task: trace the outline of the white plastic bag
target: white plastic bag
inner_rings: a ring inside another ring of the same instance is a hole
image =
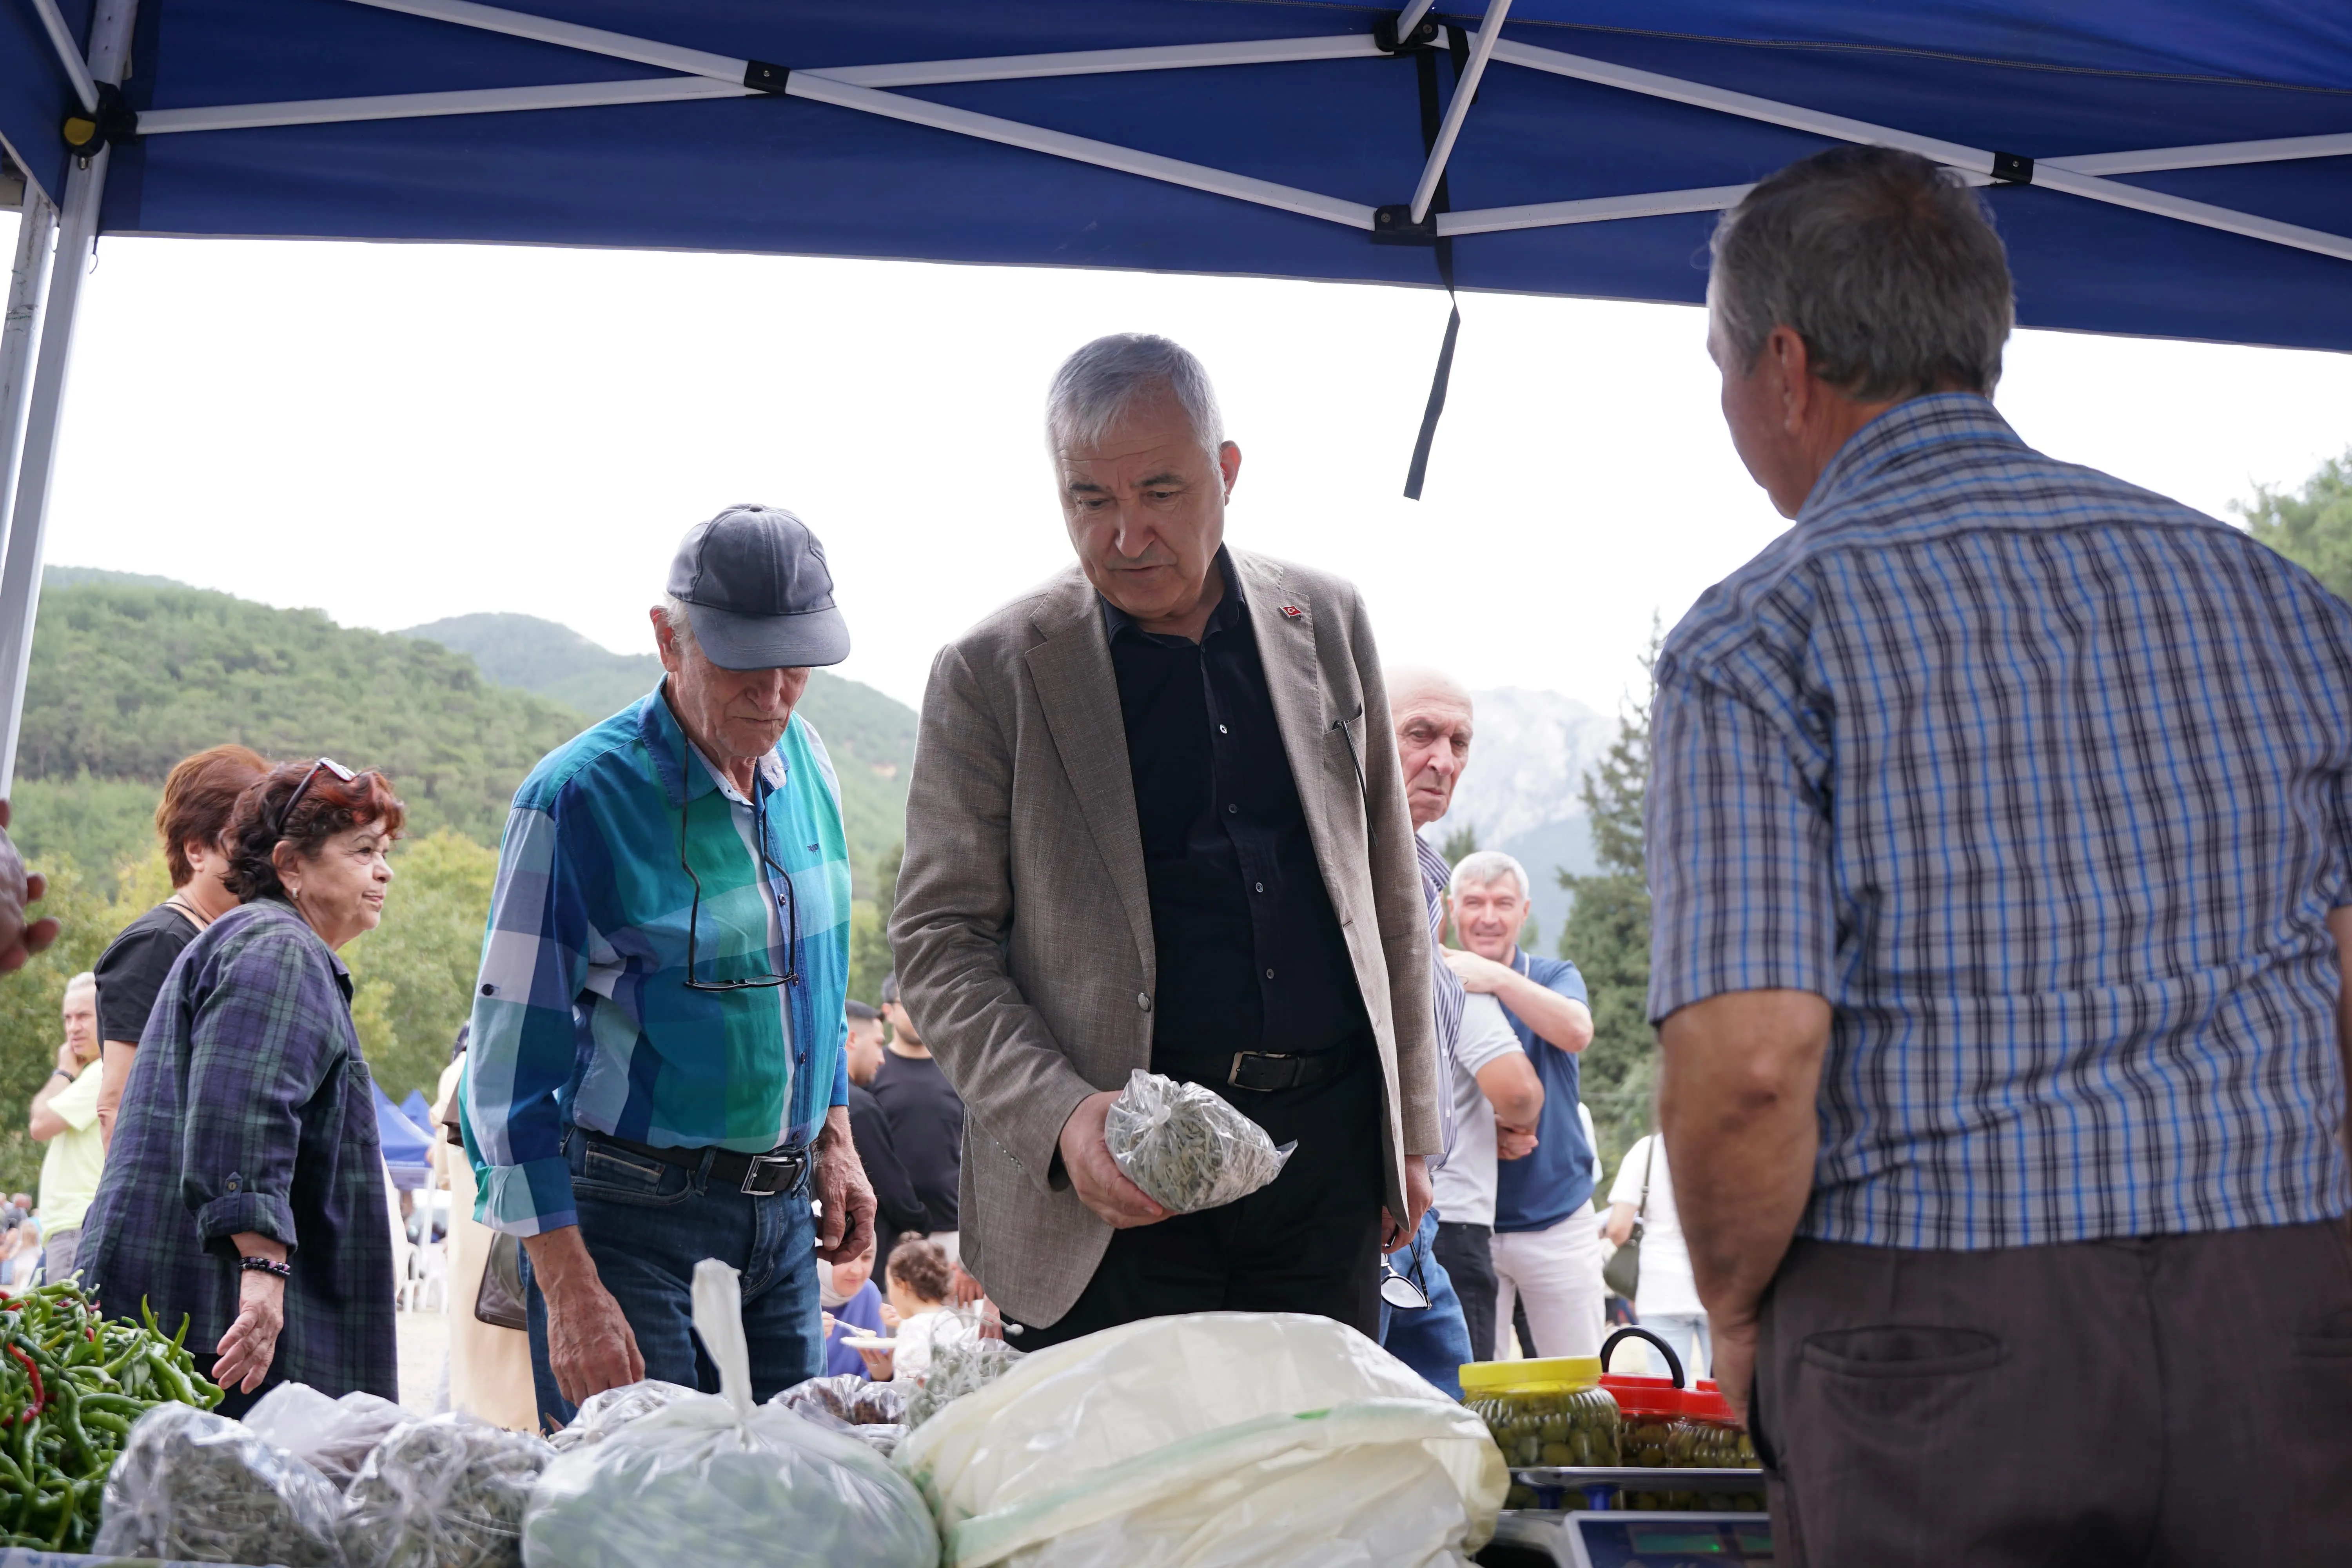
[[[341,1492],[309,1464],[265,1442],[241,1423],[184,1405],[165,1403],[140,1415],[106,1482],[101,1526],[91,1549],[95,1555],[228,1563],[274,1563],[289,1568],[344,1568],[337,1531],[343,1502]]]
[[[1491,1537],[1509,1474],[1479,1418],[1351,1329],[1318,1316],[1217,1313],[1146,1320],[1028,1354],[994,1384],[958,1399],[907,1436],[893,1462],[919,1483],[940,1521],[947,1568],[1255,1568],[1313,1563],[1318,1568],[1457,1568]]]
[[[520,1568],[520,1531],[526,1504],[553,1450],[531,1434],[511,1431],[469,1415],[455,1413],[405,1422],[383,1440],[351,1483],[341,1534],[350,1568]]]
[[[720,1376],[721,1395],[686,1395],[604,1437],[560,1454],[542,1475],[525,1515],[522,1552],[525,1568],[654,1568],[666,1564],[724,1564],[728,1568],[936,1568],[940,1546],[929,1511],[916,1489],[866,1443],[776,1405],[752,1405],[737,1271],[714,1258],[697,1266],[693,1287],[695,1327]]]
[[[1276,1149],[1265,1131],[1207,1088],[1138,1069],[1108,1110],[1104,1131],[1107,1146],[1122,1172],[1149,1195],[1174,1213],[1189,1213],[1230,1204],[1271,1184],[1279,1174],[1296,1143]]]
[[[360,1390],[333,1400],[307,1384],[289,1382],[269,1391],[247,1412],[244,1424],[264,1441],[306,1461],[340,1488],[347,1488],[371,1453],[394,1428],[414,1419],[414,1414],[395,1403]]]
[[[600,1392],[580,1404],[571,1423],[547,1439],[558,1453],[581,1445],[596,1443],[625,1426],[682,1398],[698,1396],[696,1390],[660,1380],[648,1379]]]

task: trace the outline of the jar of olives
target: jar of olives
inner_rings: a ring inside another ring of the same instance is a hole
[[[1620,1414],[1615,1399],[1599,1385],[1601,1367],[1597,1357],[1570,1357],[1465,1364],[1459,1371],[1465,1404],[1483,1419],[1511,1468],[1616,1466],[1621,1463],[1619,1436]]]

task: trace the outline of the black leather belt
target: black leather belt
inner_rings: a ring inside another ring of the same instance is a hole
[[[1224,1081],[1231,1087],[1262,1092],[1306,1087],[1336,1077],[1349,1062],[1351,1054],[1342,1048],[1299,1055],[1251,1052],[1234,1053]]]
[[[758,1155],[705,1148],[650,1146],[582,1128],[576,1130],[590,1141],[667,1164],[690,1170],[701,1170],[708,1157],[709,1175],[716,1180],[735,1184],[740,1192],[751,1195],[774,1195],[797,1190],[809,1167],[811,1157],[808,1148],[779,1148]]]

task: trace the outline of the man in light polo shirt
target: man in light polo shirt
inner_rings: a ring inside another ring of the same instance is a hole
[[[47,1237],[44,1257],[46,1277],[50,1282],[67,1279],[75,1269],[75,1252],[84,1215],[95,1196],[106,1150],[97,1116],[101,1074],[94,1068],[100,1054],[96,975],[84,972],[68,981],[62,1002],[64,1035],[55,1071],[31,1101],[30,1136],[47,1145],[41,1171],[38,1209]]]
[[[1497,1340],[1512,1317],[1515,1300],[1523,1303],[1535,1344],[1521,1351],[1549,1357],[1597,1355],[1604,1327],[1604,1298],[1598,1220],[1591,1203],[1597,1170],[1581,1114],[1578,1056],[1593,1036],[1581,975],[1571,962],[1524,952],[1517,942],[1528,915],[1530,887],[1525,867],[1506,853],[1483,850],[1465,858],[1454,869],[1452,883],[1454,926],[1467,951],[1447,950],[1444,956],[1469,992],[1492,995],[1501,1006],[1542,1084],[1543,1095],[1534,1149],[1498,1166],[1495,1228],[1491,1247],[1497,1285]]]

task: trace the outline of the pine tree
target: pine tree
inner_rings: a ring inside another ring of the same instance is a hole
[[[1586,773],[1580,790],[1599,870],[1590,875],[1557,874],[1575,900],[1557,951],[1578,964],[1587,986],[1596,1032],[1582,1058],[1581,1093],[1593,1112],[1604,1162],[1612,1171],[1624,1148],[1650,1129],[1655,1077],[1654,1037],[1645,1012],[1650,967],[1650,900],[1646,883],[1644,794],[1649,768],[1651,692],[1646,678],[1641,696],[1629,700],[1617,737],[1602,758]],[[1655,621],[1643,664],[1645,679],[1654,668],[1662,633]]]

